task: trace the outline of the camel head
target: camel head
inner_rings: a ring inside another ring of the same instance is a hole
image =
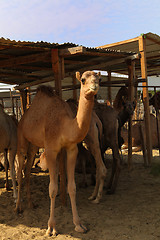
[[[76,76],[77,80],[79,80],[81,83],[81,89],[84,93],[86,97],[88,97],[93,96],[97,94],[99,87],[100,76],[99,72],[98,74],[92,71],[87,71],[83,73],[81,77],[79,72],[76,72]]]
[[[124,109],[129,115],[133,115],[136,105],[136,102],[134,101],[132,102],[128,100],[123,104]]]

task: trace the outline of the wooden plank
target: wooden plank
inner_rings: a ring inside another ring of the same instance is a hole
[[[18,86],[14,87],[15,91],[16,90],[24,89],[24,88],[33,86],[48,82],[52,81],[53,80],[53,76],[45,78],[43,78],[43,79],[30,82],[27,82]]]
[[[152,159],[152,147],[151,136],[150,121],[149,104],[148,92],[148,88],[146,87],[144,87],[148,85],[148,83],[147,81],[142,83],[142,86],[144,86],[143,91],[143,100],[144,104],[145,118],[145,123],[146,137],[147,151],[148,163],[150,166]],[[140,58],[141,66],[141,74],[142,78],[148,79],[147,78],[147,70],[146,53],[146,44],[145,40],[143,36],[140,36],[139,39],[139,50],[141,54],[141,60]]]
[[[16,57],[10,58],[12,59],[7,59],[2,61],[1,59],[0,63],[0,68],[7,67],[15,67],[15,66],[29,63],[33,62],[50,61],[50,55],[51,57],[49,50],[48,52],[44,52],[39,54],[33,54],[25,56]]]
[[[67,48],[63,49],[59,49],[59,57],[63,57],[62,56],[64,57],[77,54],[82,53],[84,53],[86,50],[86,48],[82,46],[77,46],[79,47]]]

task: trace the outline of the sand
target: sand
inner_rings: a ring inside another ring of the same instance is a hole
[[[55,211],[57,224],[58,236],[54,237],[49,237],[45,235],[49,216],[49,202],[48,190],[49,178],[48,173],[33,171],[31,175],[31,189],[33,202],[35,206],[32,210],[27,208],[27,203],[25,189],[23,191],[23,200],[22,204],[24,212],[20,215],[18,215],[14,212],[15,204],[12,195],[12,190],[7,192],[4,187],[4,182],[5,176],[4,172],[0,172],[0,240],[15,240],[22,239],[26,240],[37,239],[50,239],[63,240],[67,239],[76,240],[124,240],[128,239],[133,240],[156,240],[160,239],[160,176],[155,176],[151,174],[151,168],[145,168],[143,164],[143,158],[141,152],[140,152],[133,155],[133,168],[131,172],[128,171],[127,164],[123,164],[117,189],[114,195],[106,195],[104,190],[102,199],[100,203],[96,205],[90,202],[88,198],[91,194],[93,190],[93,186],[90,185],[90,176],[88,173],[88,188],[80,188],[79,184],[82,178],[81,174],[76,174],[77,192],[77,205],[80,217],[89,230],[86,234],[81,234],[74,231],[74,226],[72,222],[72,216],[69,198],[67,208],[61,207],[59,195],[56,199],[56,206]],[[160,165],[160,158],[158,155],[158,151],[154,151],[154,158],[153,162]],[[109,167],[106,181],[107,183],[110,173],[110,169]],[[124,156],[124,163],[126,160],[126,156]]]

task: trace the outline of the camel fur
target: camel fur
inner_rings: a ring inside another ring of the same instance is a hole
[[[26,155],[28,164],[26,179],[28,186],[31,166],[32,166],[33,159],[38,147],[44,148],[45,150],[46,159],[50,177],[49,194],[51,203],[50,210],[50,217],[48,223],[47,235],[57,235],[54,210],[55,206],[55,200],[58,189],[58,168],[59,164],[57,156],[61,150],[65,149],[67,154],[67,160],[68,192],[70,197],[73,217],[73,222],[75,226],[75,230],[79,232],[86,232],[86,227],[82,224],[77,212],[76,201],[76,188],[74,176],[77,154],[77,143],[81,142],[87,134],[90,124],[94,102],[94,96],[97,92],[99,87],[99,75],[91,71],[85,71],[80,78],[80,73],[75,74],[77,78],[81,83],[80,96],[77,114],[75,119],[67,103],[54,94],[52,88],[43,86],[39,88],[30,108],[24,113],[18,127],[18,151],[17,151],[19,163],[18,178],[18,196],[16,210],[21,211],[21,196],[22,174],[22,166]],[[31,204],[30,196],[30,192],[28,189],[28,195],[29,201]]]

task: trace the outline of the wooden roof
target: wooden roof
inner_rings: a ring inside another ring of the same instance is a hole
[[[145,33],[147,34],[142,34],[145,40],[146,46],[146,50],[147,68],[147,75],[149,76],[160,75],[160,36],[157,35],[152,33]],[[98,48],[114,50],[126,51],[130,51],[138,53],[139,51],[139,40],[141,36],[135,38],[119,42],[105,45],[96,48]],[[136,62],[136,73],[137,77],[141,77],[141,70],[140,63],[138,62]],[[125,69],[121,68],[118,69],[114,71],[117,72],[127,74],[127,72]]]
[[[36,85],[41,83],[48,82],[54,80],[53,61],[51,54],[54,49],[58,49],[59,58],[63,61],[64,65],[64,72],[66,77],[75,74],[76,70],[82,72],[88,70],[106,70],[118,71],[119,68],[127,69],[126,59],[131,57],[136,53],[129,51],[123,51],[111,49],[106,49],[89,48],[71,43],[66,43],[62,44],[41,42],[30,42],[12,41],[8,39],[0,38],[0,83],[13,84],[24,87]]]

